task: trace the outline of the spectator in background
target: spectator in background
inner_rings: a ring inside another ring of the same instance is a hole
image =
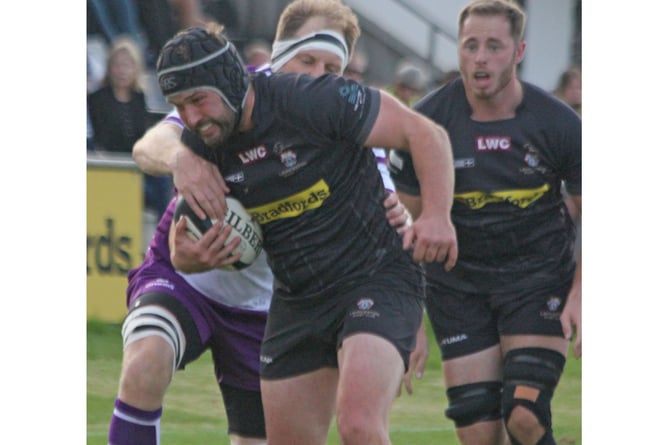
[[[133,145],[156,120],[147,109],[141,80],[144,72],[144,62],[141,50],[132,38],[120,35],[112,44],[108,54],[105,75],[100,88],[88,95],[88,108],[93,134],[93,143],[95,151],[101,151],[131,154]],[[145,207],[160,214],[164,211],[172,195],[173,186],[170,177],[156,177],[145,174],[144,181]]]
[[[438,86],[444,85],[455,79],[459,78],[460,76],[460,71],[457,69],[454,69],[443,72],[441,76],[440,75],[438,81]]]
[[[89,32],[101,34],[110,46],[120,35],[127,35],[133,38],[135,42],[143,51],[144,45],[143,29],[139,19],[138,9],[135,0],[87,0],[88,12],[88,20],[95,23],[89,23]],[[91,27],[94,31],[90,31]]]
[[[99,87],[98,80],[94,74],[90,55],[87,52],[87,95],[95,91]],[[92,123],[90,117],[90,113],[87,105],[86,116],[86,127],[87,153],[95,150],[95,144],[93,134],[93,130]]]
[[[147,67],[153,68],[157,59],[157,56],[162,46],[180,27],[178,12],[174,4],[179,3],[171,0],[133,0],[137,8],[139,20],[145,32],[146,38],[145,59]]]
[[[406,105],[411,106],[421,97],[425,94],[428,80],[426,74],[418,67],[408,63],[402,63],[397,69],[393,83],[386,89]]]
[[[133,144],[144,132],[150,124],[149,115],[145,106],[145,98],[141,81],[144,65],[141,50],[135,42],[127,36],[121,36],[114,41],[108,53],[105,75],[99,88],[88,96],[88,103],[94,134],[95,145],[97,150],[131,153]]]
[[[257,39],[249,42],[244,48],[243,55],[245,62],[251,71],[268,63],[271,61],[271,47],[269,43],[262,39]]]
[[[365,77],[368,65],[368,58],[366,52],[359,47],[354,50],[354,51],[347,66],[345,67],[343,77],[351,79],[357,81],[355,82],[363,83],[366,81]]]
[[[569,105],[575,111],[581,116],[581,97],[582,87],[581,70],[577,67],[571,67],[562,73],[559,79],[557,87],[553,92],[555,96]]]
[[[207,21],[212,20],[210,13],[211,4],[217,4],[221,2],[214,0],[134,0],[138,9],[140,22],[146,32],[148,46],[146,59],[148,65],[153,66],[157,60],[157,56],[163,46],[177,31],[193,26],[203,25]],[[226,10],[229,6],[218,5],[219,11],[224,11],[228,21],[234,20],[235,15],[231,14],[230,10]]]

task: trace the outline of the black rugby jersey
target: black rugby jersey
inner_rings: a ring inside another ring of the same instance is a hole
[[[503,290],[545,284],[547,280],[568,280],[574,268],[573,251],[575,229],[563,203],[560,186],[564,179],[568,191],[574,195],[581,195],[581,120],[569,107],[533,85],[523,82],[523,99],[512,119],[490,122],[477,122],[471,119],[472,111],[466,99],[462,80],[458,79],[426,95],[414,108],[443,126],[448,131],[454,153],[455,189],[452,216],[459,242],[459,261],[451,273],[446,273],[440,264],[427,265],[428,277],[452,288],[472,290]],[[390,157],[391,176],[398,190],[413,195],[421,193],[409,153],[392,151]]]
[[[369,134],[378,114],[380,102],[379,92],[334,75],[325,75],[315,79],[306,75],[274,74],[268,77],[261,74],[254,77],[255,103],[252,117],[255,128],[229,138],[223,150],[203,149],[218,165],[229,188],[262,227],[266,252],[274,275],[278,298],[295,299],[314,298],[329,291],[361,281],[384,265],[407,253],[402,250],[401,239],[387,221],[383,204],[385,190],[372,150],[361,146]],[[192,147],[198,137],[186,131],[184,141]]]

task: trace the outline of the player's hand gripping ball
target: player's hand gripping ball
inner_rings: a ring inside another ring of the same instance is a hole
[[[260,226],[249,214],[240,202],[232,196],[226,196],[227,210],[224,223],[232,227],[231,233],[227,240],[226,245],[236,237],[240,237],[240,242],[233,253],[241,253],[240,259],[232,265],[221,267],[225,270],[239,270],[248,267],[261,254],[263,240]],[[202,221],[192,210],[181,194],[177,201],[173,218],[176,223],[182,215],[186,220],[187,232],[192,239],[198,241],[203,235],[217,220],[208,218]]]

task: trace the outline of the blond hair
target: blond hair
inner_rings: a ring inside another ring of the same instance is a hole
[[[349,55],[351,54],[360,35],[360,29],[357,17],[349,7],[343,4],[338,0],[295,0],[286,7],[280,16],[275,37],[276,41],[295,38],[297,32],[304,24],[309,19],[315,17],[322,17],[326,19],[331,27],[341,30],[348,48]]]
[[[103,81],[103,85],[111,85],[110,80],[110,75],[111,67],[115,59],[120,53],[125,52],[129,55],[135,64],[137,69],[132,88],[137,92],[143,92],[143,76],[145,72],[145,67],[143,54],[139,46],[130,36],[123,35],[116,38],[113,42],[108,52],[106,72]]]
[[[524,12],[517,3],[511,0],[473,0],[462,9],[459,15],[459,33],[461,32],[465,21],[470,15],[491,16],[495,16],[500,15],[506,17],[510,24],[511,35],[515,43],[519,44],[523,38],[525,28],[526,16]]]

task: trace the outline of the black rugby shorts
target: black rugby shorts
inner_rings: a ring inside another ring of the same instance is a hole
[[[486,349],[499,343],[501,335],[542,335],[563,337],[562,327],[559,319],[572,283],[564,283],[528,290],[521,290],[506,294],[470,293],[456,291],[429,285],[426,292],[426,308],[443,360],[458,358]]]
[[[329,297],[316,304],[307,305],[287,302],[279,298],[273,300],[261,352],[260,374],[263,379],[285,378],[317,370],[324,367],[337,368],[337,351],[346,337],[362,332],[375,334],[390,341],[397,349],[402,357],[406,369],[408,370],[409,356],[415,347],[416,334],[421,322],[424,309],[424,281],[420,268],[409,260],[390,263],[382,270],[353,286],[338,289],[330,293]]]

